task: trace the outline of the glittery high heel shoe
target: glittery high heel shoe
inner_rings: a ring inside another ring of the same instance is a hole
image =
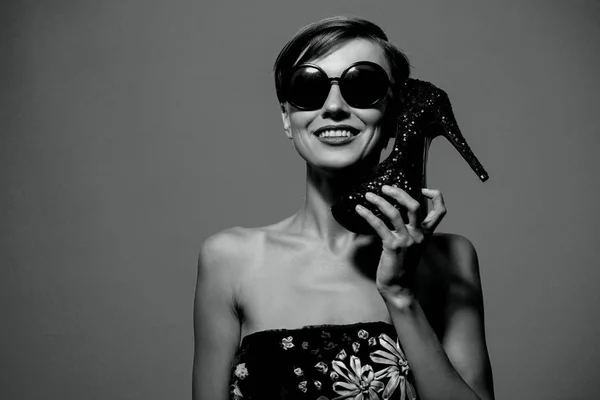
[[[347,192],[331,209],[334,218],[343,226],[352,232],[366,234],[376,234],[375,230],[354,210],[357,204],[363,205],[385,222],[389,229],[394,229],[389,220],[370,202],[365,199],[365,194],[369,191],[389,199],[381,190],[382,185],[396,186],[401,188],[417,201],[421,201],[428,150],[432,140],[439,135],[447,138],[483,182],[488,179],[488,174],[473,153],[463,137],[455,119],[449,99],[445,92],[428,82],[410,78],[405,82],[401,95],[401,112],[397,120],[397,130],[394,147],[388,157],[365,175],[359,178],[360,182]],[[398,207],[403,217],[407,222],[406,211]],[[392,204],[398,204],[394,200]]]

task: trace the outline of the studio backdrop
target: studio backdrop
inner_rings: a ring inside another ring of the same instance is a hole
[[[305,165],[284,135],[273,83],[272,66],[281,47],[305,24],[334,15],[356,15],[378,23],[411,60],[414,77],[433,82],[449,93],[462,132],[491,177],[482,184],[447,141],[434,140],[429,156],[428,185],[443,192],[449,212],[437,230],[458,233],[470,239],[478,251],[485,302],[487,339],[494,372],[497,399],[526,400],[598,399],[600,395],[599,295],[600,265],[598,261],[599,127],[600,2],[596,1],[316,1],[250,1],[126,0],[80,1],[13,0],[0,3],[0,396],[1,400],[145,400],[190,399],[193,350],[193,302],[198,251],[203,240],[226,227],[267,225],[293,214],[303,203]]]

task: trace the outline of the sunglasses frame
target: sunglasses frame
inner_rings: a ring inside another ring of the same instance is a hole
[[[392,84],[388,75],[383,67],[375,62],[367,61],[358,61],[348,66],[339,77],[329,77],[323,69],[316,65],[307,63],[294,66],[290,71],[285,81],[284,96],[285,100],[294,107],[304,111],[313,111],[321,108],[326,101],[327,97],[324,98],[322,103],[318,108],[311,107],[307,107],[296,104],[289,99],[290,83],[290,79],[298,70],[309,67],[318,70],[323,77],[329,82],[330,87],[327,93],[329,94],[332,83],[337,83],[340,88],[340,90],[342,97],[351,108],[364,109],[371,108],[385,98]],[[367,65],[372,67],[376,70],[380,71],[385,79],[387,85],[386,90],[381,96],[368,105],[357,107],[350,104],[344,97],[342,84],[345,76],[352,68],[361,65]]]

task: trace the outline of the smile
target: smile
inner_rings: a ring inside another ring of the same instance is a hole
[[[354,139],[360,132],[359,130],[351,126],[347,125],[330,125],[319,128],[313,133],[321,142],[332,145],[338,145],[348,143]]]
[[[326,131],[321,131],[318,135],[319,138],[325,138],[344,137],[351,137],[355,135],[354,133],[349,130],[324,130]]]
[[[331,145],[339,145],[348,143],[352,141],[357,135],[350,133],[347,131],[341,131],[333,132],[336,134],[329,134],[333,131],[326,131],[317,136],[318,140],[324,143]]]

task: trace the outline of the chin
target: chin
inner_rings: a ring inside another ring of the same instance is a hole
[[[316,169],[326,171],[331,173],[336,172],[347,172],[353,169],[360,168],[365,168],[367,164],[371,165],[365,153],[366,149],[359,146],[353,147],[341,147],[337,148],[333,147],[330,149],[300,148],[299,145],[296,149],[299,155],[311,166]],[[377,160],[379,160],[378,155]]]
[[[340,173],[349,172],[354,169],[361,167],[361,160],[355,156],[340,156],[336,157],[330,156],[325,159],[317,160],[319,161],[313,160],[313,162],[308,161],[314,168],[325,171],[329,173]]]

